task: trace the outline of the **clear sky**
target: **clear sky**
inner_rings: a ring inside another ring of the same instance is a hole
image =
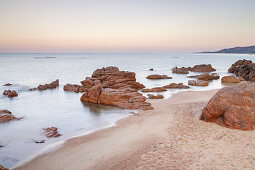
[[[255,45],[255,0],[0,0],[0,52],[189,52],[220,49],[227,47]]]

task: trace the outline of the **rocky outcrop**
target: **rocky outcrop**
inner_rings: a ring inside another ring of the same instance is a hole
[[[98,69],[93,72],[92,77],[88,77],[80,83],[88,90],[81,96],[81,101],[85,101],[95,103],[102,104],[106,104],[122,108],[133,109],[138,109],[147,110],[152,109],[151,104],[145,102],[147,98],[137,91],[140,89],[143,89],[145,86],[136,81],[135,74],[134,72],[121,71],[116,67],[108,67],[104,68]]]
[[[14,90],[5,90],[3,93],[3,95],[7,95],[9,97],[7,98],[17,97],[18,95],[18,93]]]
[[[140,92],[162,92],[167,91],[167,89],[163,87],[153,87],[155,88],[148,89],[144,89]]]
[[[151,99],[163,99],[165,97],[163,95],[159,94],[158,95],[148,94],[148,98]]]
[[[0,170],[8,170],[10,169],[3,167],[1,164],[0,166]]]
[[[209,74],[210,73],[205,73],[203,74],[198,76],[197,79],[200,80],[208,81],[212,80],[216,80],[220,78],[220,77],[217,73],[213,73]]]
[[[212,98],[207,105],[203,110],[200,119],[209,122],[213,122],[226,127],[243,130],[255,130],[255,83],[250,83],[244,82],[231,87],[227,87],[223,88],[216,93]]]
[[[189,88],[189,86],[185,85],[182,84],[184,83],[171,83],[168,85],[162,87],[167,88],[172,88],[185,89]]]
[[[56,127],[46,127],[48,128],[43,128],[42,130],[44,134],[47,138],[52,138],[52,137],[56,138],[61,136],[62,135],[58,133],[58,128]]]
[[[163,75],[153,74],[155,75],[150,75],[145,78],[150,79],[155,79],[153,80],[158,79],[172,79],[172,77],[168,77],[167,75]]]
[[[188,83],[188,85],[197,86],[208,86],[209,85],[208,81],[200,80],[189,80]]]
[[[8,122],[14,120],[18,120],[18,118],[17,118],[11,114],[13,113],[7,110],[0,110],[0,123],[3,123]]]
[[[243,59],[245,60],[239,60],[233,64],[232,65],[228,70],[229,73],[233,73],[237,76],[239,77],[240,76],[246,80],[249,81],[247,80],[255,81],[255,63],[251,63],[253,62],[251,60],[247,60]]]
[[[29,90],[40,90],[40,91],[44,90],[51,89],[55,88],[59,86],[59,80],[58,79],[50,83],[46,84],[40,85],[36,88],[32,88]]]
[[[178,68],[179,67],[175,67],[173,68],[172,69],[172,73],[181,74],[189,74],[189,69],[184,67]]]
[[[226,83],[240,83],[240,78],[238,78],[234,76],[224,76],[223,78],[222,76],[221,82]]]
[[[200,65],[196,65],[193,67],[188,69],[191,71],[194,72],[212,72],[217,70],[215,69],[210,65],[212,64],[202,64]]]
[[[13,84],[9,83],[7,83],[2,86],[11,86]]]

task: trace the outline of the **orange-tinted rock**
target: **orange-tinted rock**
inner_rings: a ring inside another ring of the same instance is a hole
[[[201,80],[205,80],[206,81],[219,79],[220,77],[217,73],[213,73],[209,74],[210,73],[205,73],[203,74],[198,76],[198,79]]]
[[[3,167],[1,164],[0,166],[0,170],[8,170],[10,169]]]
[[[18,93],[14,90],[5,90],[3,93],[3,95],[7,95],[9,97],[7,98],[17,97],[18,95]]]
[[[188,85],[197,86],[208,86],[209,85],[208,81],[198,80],[189,80],[188,83]]]
[[[167,91],[167,89],[163,87],[153,87],[155,88],[148,89],[144,89],[140,92],[162,92]]]
[[[189,69],[184,67],[178,68],[179,67],[175,67],[173,68],[172,69],[172,73],[181,74],[189,74]]]
[[[241,83],[234,86],[228,87],[223,88],[216,93],[212,98],[204,109],[200,118],[202,120],[210,122],[214,122],[220,125],[225,126],[231,128],[243,130],[255,130],[255,83],[250,83],[244,82],[246,83]]]
[[[139,89],[143,89],[145,86],[136,81],[135,74],[134,72],[121,71],[116,67],[105,67],[107,68],[96,69],[93,73],[91,78],[87,78],[81,82],[83,86],[81,86],[88,89],[81,97],[81,101],[85,101],[94,103],[98,103],[111,105],[116,106],[121,108],[136,109],[144,109],[142,110],[152,109],[151,105],[145,102],[146,99],[141,93],[137,92]]]
[[[223,78],[222,76],[221,82],[228,83],[240,83],[240,79],[234,76],[224,76]]]
[[[53,138],[59,137],[62,135],[58,133],[58,129],[55,127],[46,127],[48,128],[43,128],[42,130],[44,134],[47,138],[50,138],[55,137]]]
[[[18,118],[17,118],[11,114],[13,113],[7,110],[0,110],[0,123],[3,123],[8,122],[12,120],[18,120]]]
[[[159,94],[158,95],[148,94],[148,98],[151,99],[163,99],[165,97],[163,95]]]
[[[43,90],[57,88],[55,87],[59,86],[59,80],[58,79],[48,84],[40,85],[36,88],[39,90]],[[35,89],[31,89],[29,90],[33,90]]]
[[[167,88],[173,88],[186,89],[190,87],[186,85],[184,85],[182,84],[184,83],[171,83],[168,85],[162,87]]]
[[[7,83],[2,86],[11,86],[13,84],[9,83]]]
[[[71,84],[67,84],[62,88],[66,91],[72,91],[78,93],[79,91],[80,86],[79,85]]]
[[[203,64],[199,65],[195,65],[194,67],[188,69],[191,71],[194,72],[212,72],[217,70],[213,68],[212,68],[211,64]]]
[[[239,77],[240,76],[246,80],[248,80],[255,81],[255,63],[251,63],[253,62],[250,60],[239,60],[233,64],[232,65],[228,70],[228,72],[233,73],[237,76]]]
[[[168,77],[167,75],[161,75],[153,74],[155,75],[150,75],[145,78],[150,79],[172,79],[172,77]]]

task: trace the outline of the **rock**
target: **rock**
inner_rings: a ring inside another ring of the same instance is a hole
[[[8,122],[14,120],[18,120],[18,118],[17,118],[11,114],[13,113],[7,110],[0,110],[0,123],[3,123]]]
[[[149,99],[163,99],[165,97],[163,95],[159,94],[158,95],[148,94]]]
[[[38,143],[45,143],[45,140],[36,140],[33,142]]]
[[[2,86],[11,86],[13,84],[9,83],[7,83]]]
[[[240,79],[234,76],[224,76],[223,78],[222,76],[221,82],[226,83],[240,83]]]
[[[8,170],[10,169],[3,167],[1,164],[0,166],[0,170]]]
[[[191,71],[194,72],[212,72],[217,70],[213,68],[212,68],[211,64],[203,64],[199,65],[195,65],[194,67],[188,69]]]
[[[173,68],[172,69],[172,73],[181,74],[189,74],[189,69],[184,67],[178,68],[179,67],[175,67]]]
[[[44,134],[47,138],[50,138],[55,137],[53,138],[59,137],[62,135],[58,133],[58,129],[55,127],[46,127],[48,128],[43,128],[42,130]]]
[[[35,90],[36,89],[42,91],[43,90],[57,88],[55,87],[59,86],[59,80],[58,79],[48,84],[40,85],[36,88],[29,89],[31,90]]]
[[[163,87],[153,87],[155,88],[148,89],[144,89],[140,92],[162,92],[167,91],[167,89]]]
[[[203,110],[200,119],[209,122],[213,122],[226,127],[243,130],[255,130],[255,84],[253,83],[244,82],[231,87],[227,87],[223,88],[216,93],[211,99],[207,105]]]
[[[18,95],[18,93],[14,90],[5,90],[3,93],[3,95],[7,95],[9,97],[7,98],[17,97]]]
[[[151,68],[150,67],[149,71],[153,71],[155,69]]]
[[[93,72],[92,77],[87,77],[85,80],[81,81],[82,87],[87,89],[80,99],[81,101],[85,101],[95,103],[102,104],[106,104],[122,108],[133,109],[138,109],[147,110],[152,109],[151,104],[145,102],[146,98],[142,94],[138,92],[139,89],[143,89],[145,86],[136,81],[135,74],[134,72],[121,71],[116,67],[107,67],[105,68],[98,69]]]
[[[233,64],[232,65],[228,70],[229,73],[234,73],[235,75],[239,77],[240,76],[246,80],[249,81],[247,80],[255,81],[255,63],[251,63],[253,62],[250,60],[239,60]]]
[[[167,88],[175,88],[186,89],[190,87],[186,85],[184,85],[182,84],[184,83],[172,83],[170,84],[162,87]]]
[[[85,89],[79,89],[82,87],[80,85],[72,84],[67,84],[62,88],[66,91],[72,91],[76,93],[80,92],[84,92],[87,90]]]
[[[198,76],[198,80],[202,80],[206,81],[219,79],[220,77],[217,73],[213,73],[209,74],[210,73],[205,73],[203,74]]]
[[[150,75],[145,78],[150,79],[172,79],[172,77],[168,77],[167,75],[161,75],[153,74],[155,75]]]
[[[208,81],[198,80],[189,80],[188,83],[188,85],[197,86],[208,86],[209,85]]]

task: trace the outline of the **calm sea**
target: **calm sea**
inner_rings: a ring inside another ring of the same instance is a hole
[[[63,86],[68,83],[73,83],[77,84],[86,77],[90,76],[95,69],[110,66],[116,66],[123,70],[132,71],[136,73],[137,81],[142,82],[147,88],[162,86],[174,82],[187,84],[188,80],[187,75],[179,75],[171,73],[171,67],[192,66],[196,64],[211,64],[221,76],[228,75],[227,70],[237,59],[249,59],[253,60],[254,55],[236,54],[54,54],[21,54],[0,54],[0,109],[7,109],[13,112],[16,117],[24,117],[20,120],[0,124],[0,164],[10,168],[15,166],[39,154],[55,148],[60,145],[67,139],[76,136],[80,136],[105,127],[113,126],[116,121],[129,115],[131,110],[126,110],[105,106],[93,104],[85,104],[79,101],[81,94],[63,91]],[[58,127],[62,136],[58,138],[46,139],[41,133],[41,128],[53,126]],[[60,79],[60,86],[56,89],[41,91],[29,91],[29,88],[37,87],[40,84],[49,83],[57,79]],[[213,80],[208,87],[192,87],[188,90],[207,90],[221,88],[222,86],[220,80]],[[151,74],[166,74],[173,77],[173,79],[167,80],[148,80],[144,77]],[[2,92],[7,89],[15,89],[20,95],[11,99],[2,95]],[[184,90],[169,90],[161,94],[168,98],[173,94]],[[47,140],[41,144],[36,144],[34,140]],[[13,86],[7,87],[1,85],[12,82]],[[152,67],[155,71],[147,71]],[[192,73],[189,75],[194,75],[197,73]]]

